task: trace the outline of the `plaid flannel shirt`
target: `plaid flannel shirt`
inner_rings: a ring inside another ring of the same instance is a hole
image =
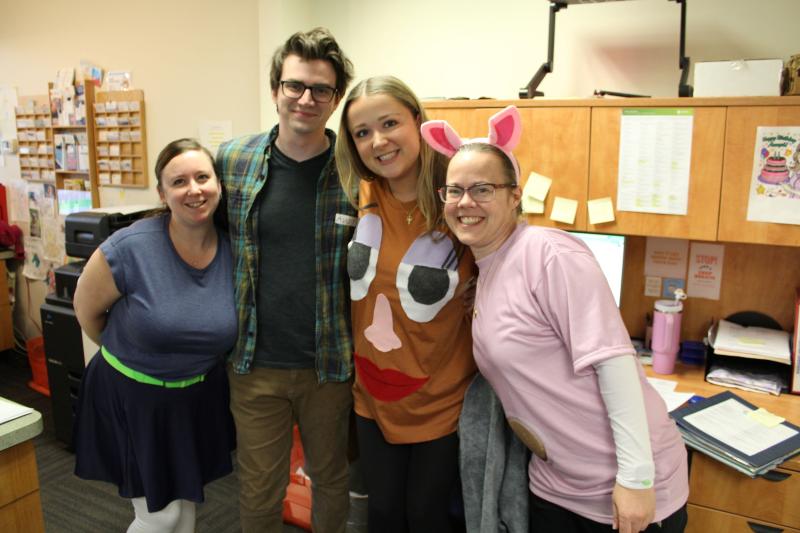
[[[259,260],[270,260],[260,256],[258,248],[259,193],[266,182],[271,148],[279,130],[276,125],[271,132],[231,140],[220,146],[217,156],[216,170],[225,187],[234,267],[235,297],[238,311],[239,337],[230,357],[235,373],[249,373],[253,360],[257,336],[256,291],[258,286]],[[315,220],[316,274],[316,312],[315,325],[316,369],[319,383],[347,381],[353,374],[349,287],[349,280],[346,268],[348,244],[355,228],[336,222],[337,214],[357,217],[356,211],[348,201],[340,186],[332,154],[317,181]],[[325,130],[332,147],[335,142],[335,133]]]

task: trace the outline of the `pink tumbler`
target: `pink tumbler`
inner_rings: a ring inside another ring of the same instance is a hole
[[[675,300],[656,300],[655,305],[651,346],[652,352],[652,366],[655,373],[662,374],[669,374],[673,373],[675,362],[679,351],[681,322],[682,302]]]

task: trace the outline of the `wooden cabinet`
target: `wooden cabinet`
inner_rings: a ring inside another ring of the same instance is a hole
[[[800,529],[800,471],[781,468],[771,471],[764,477],[752,479],[700,453],[693,454],[690,478],[690,501],[692,505],[689,531],[730,531],[739,529],[729,529],[720,525],[730,523],[745,525],[749,522],[774,527]]]
[[[714,241],[717,237],[717,225],[722,168],[726,109],[722,107],[694,107],[693,114],[692,142],[688,199],[688,211],[686,215],[671,215],[621,211],[616,211],[616,220],[602,225],[588,225],[588,231]],[[622,106],[616,107],[598,107],[592,109],[591,160],[589,179],[589,199],[611,197],[616,208],[620,145],[620,129]],[[692,107],[688,101],[680,101],[682,107]],[[624,107],[634,107],[628,104]]]
[[[688,522],[685,533],[710,533],[714,532],[735,533],[800,533],[800,529],[790,528],[759,520],[749,519],[739,515],[723,512],[692,504],[688,504]]]
[[[531,171],[555,178],[545,202],[545,214],[551,213],[554,197],[559,196],[576,200],[585,208],[578,210],[574,226],[552,221],[546,215],[528,215],[529,223],[542,226],[557,227],[564,229],[585,229],[587,225],[586,205],[588,188],[590,116],[590,108],[575,106],[539,106],[519,109],[523,125],[523,133],[520,143],[514,152],[518,159],[521,173],[521,183],[523,187]],[[488,118],[504,108],[503,103],[492,102],[479,102],[480,107],[460,108],[446,107],[450,102],[425,104],[429,119],[447,120],[456,130],[461,137],[486,137],[488,133]]]
[[[753,169],[754,148],[758,126],[789,126],[800,127],[800,105],[786,105],[756,106],[748,105],[728,109],[724,157],[724,164],[718,239],[722,241],[762,243],[793,246],[800,246],[800,225],[794,225],[747,221],[747,213]],[[797,200],[798,208],[800,210],[800,200]]]
[[[95,150],[97,155],[98,181],[100,186],[131,187],[146,188],[148,185],[144,97],[142,90],[129,90],[127,91],[105,91],[96,93],[95,112]]]
[[[33,442],[28,440],[0,452],[0,519],[0,531],[11,533],[29,533],[44,532],[44,524],[40,500],[38,476]]]
[[[521,143],[515,151],[520,161],[523,185],[530,170],[554,179],[543,215],[529,215],[529,222],[540,225],[595,232],[714,241],[800,246],[800,226],[746,221],[748,189],[752,174],[754,146],[757,126],[800,126],[800,96],[785,97],[546,100],[499,101],[489,100],[465,101],[431,101],[424,104],[430,118],[445,119],[464,137],[486,137],[488,116],[509,105],[517,105],[523,118],[523,133]],[[588,223],[586,201],[610,196],[616,208],[621,115],[624,108],[691,108],[694,112],[687,215],[668,215],[622,211],[615,211],[616,221],[595,225]],[[577,200],[579,205],[574,226],[556,223],[548,218],[555,195]]]

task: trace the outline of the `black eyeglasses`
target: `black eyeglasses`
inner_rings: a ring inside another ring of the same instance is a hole
[[[440,199],[445,203],[454,203],[459,201],[463,196],[466,191],[469,194],[470,198],[476,202],[483,203],[493,201],[496,189],[513,188],[518,185],[515,183],[505,184],[483,183],[478,183],[466,188],[456,185],[448,185],[438,189]]]
[[[298,81],[287,80],[279,82],[283,93],[286,97],[294,99],[300,99],[307,90],[311,90],[311,96],[314,101],[318,103],[327,103],[332,100],[336,93],[336,89],[326,85],[316,85],[310,86]]]

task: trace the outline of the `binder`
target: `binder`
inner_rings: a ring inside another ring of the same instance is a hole
[[[673,411],[669,414],[675,421],[687,445],[751,477],[755,477],[775,468],[784,461],[800,453],[800,428],[786,421],[769,425],[759,420],[753,413],[760,414],[758,408],[730,391],[726,391]]]

